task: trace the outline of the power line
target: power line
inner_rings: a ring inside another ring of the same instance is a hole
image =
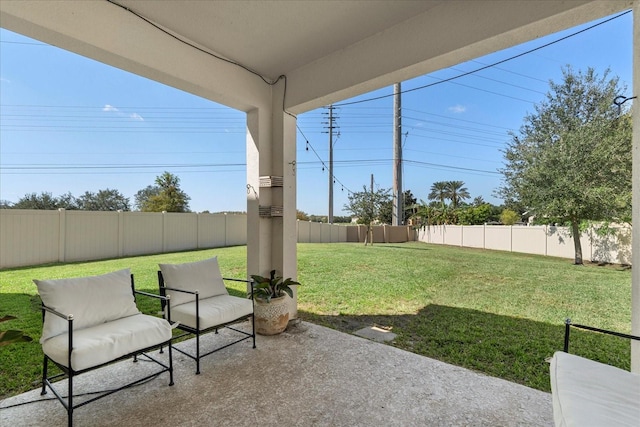
[[[415,137],[427,139],[427,138],[432,141],[443,141],[456,143],[468,145],[479,146],[486,147],[494,149],[500,149],[501,147],[494,145],[480,143],[465,141],[456,140],[438,137],[429,137],[425,135],[421,135],[412,133],[412,137]],[[415,132],[420,129],[414,129]]]
[[[429,167],[442,168],[460,171],[477,172],[485,174],[496,175],[501,175],[501,173],[497,171],[486,170],[471,168],[459,167],[457,166],[441,164],[426,162],[410,160],[404,160],[404,162],[411,164],[420,165]]]
[[[63,170],[86,169],[135,169],[158,168],[187,168],[210,167],[229,167],[246,166],[246,163],[226,163],[210,164],[205,163],[201,164],[98,164],[76,165],[37,164],[31,164],[15,165],[11,164],[2,166],[2,170]]]
[[[457,158],[468,160],[478,161],[482,162],[498,164],[502,164],[501,162],[493,160],[482,159],[463,156],[433,152],[425,151],[421,150],[411,149],[405,148],[406,151],[416,152],[433,155],[444,157]]]
[[[489,130],[480,129],[471,127],[445,123],[428,120],[421,119],[416,117],[402,116],[403,119],[414,120],[420,123],[425,123],[439,126],[448,127],[452,127],[456,129],[459,129],[471,131],[489,135],[497,136],[502,137],[500,136],[505,136],[505,132],[500,132]]]
[[[113,172],[89,171],[84,172],[79,170],[69,171],[52,171],[42,172],[32,171],[18,172],[20,171],[10,172],[0,171],[0,175],[115,175],[113,174],[122,175],[138,175],[142,174],[147,175],[151,173],[160,173],[166,171],[166,168],[161,170],[161,168],[155,171],[131,171],[129,170]],[[180,171],[181,174],[188,174],[195,173],[199,174],[210,173],[225,173],[246,172],[246,169],[235,169],[233,170],[196,170],[198,171],[186,170]]]
[[[511,131],[512,129],[500,126],[494,125],[490,125],[485,123],[474,121],[459,118],[455,117],[450,117],[433,113],[426,112],[418,110],[405,108],[404,110],[417,113],[444,118],[450,120],[460,121],[484,126],[497,128],[506,130]]]
[[[528,91],[544,95],[547,93],[533,89],[527,87],[514,84],[503,81],[485,76],[477,75],[472,75],[475,77],[495,82],[501,84],[509,86]],[[464,71],[455,67],[450,67],[450,69],[455,71],[464,72]]]
[[[504,68],[496,66],[493,67],[493,68],[501,71],[516,75],[544,83],[548,83],[548,81],[542,79],[517,72]],[[474,62],[479,64],[482,65],[487,65],[487,64],[477,60],[472,60],[469,62]]]
[[[485,174],[500,175],[500,172],[496,171],[462,167],[458,166],[420,161],[407,159],[403,159],[403,163],[432,167],[463,171],[476,172],[484,173]],[[382,159],[363,159],[347,160],[335,161],[336,164],[343,166],[351,166],[355,165],[359,166],[384,165],[392,163],[394,159],[388,158],[384,158]],[[306,164],[314,164],[318,162],[299,162],[297,163],[302,165]]]
[[[521,57],[555,44],[580,34],[628,14],[632,12],[630,9],[626,11],[568,35],[539,46],[501,60],[476,69],[429,84],[410,89],[405,90],[401,93],[407,93],[423,89],[452,81],[493,67]],[[393,96],[395,94],[389,94],[355,101],[333,104],[336,106],[344,106],[358,104],[386,98]]]

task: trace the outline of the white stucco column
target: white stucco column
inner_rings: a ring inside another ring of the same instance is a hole
[[[632,149],[633,162],[632,183],[632,266],[632,335],[640,336],[640,0],[635,0],[633,10],[633,38],[632,43],[633,65],[633,73],[632,96],[638,96],[633,100],[632,113],[633,130]],[[631,349],[631,372],[640,373],[640,342],[632,340]]]
[[[272,101],[269,107],[256,108],[247,113],[247,264],[248,274],[259,274],[266,277],[273,268],[283,277],[297,279],[296,186],[296,118],[282,111],[284,91],[284,80],[272,86]],[[282,185],[267,187],[260,187],[260,177],[282,177]],[[276,207],[272,212],[282,211],[282,216],[261,217],[258,210],[262,207]],[[297,318],[297,293],[294,289],[294,300],[290,307],[290,318]]]

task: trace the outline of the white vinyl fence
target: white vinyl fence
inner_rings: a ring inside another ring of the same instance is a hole
[[[575,253],[573,240],[567,227],[545,226],[500,226],[488,225],[466,226],[443,225],[429,227],[419,230],[417,239],[422,242],[525,253],[553,256],[573,259]],[[631,227],[616,227],[614,233],[606,236],[600,236],[592,229],[584,233],[581,238],[583,257],[585,261],[606,262],[624,264],[631,264]]]
[[[186,250],[241,245],[246,244],[246,215],[178,213],[110,212],[78,211],[61,209],[57,211],[0,209],[0,268],[34,265],[56,262],[68,262],[111,258]]]
[[[240,245],[247,243],[247,220],[244,214],[150,213],[136,212],[119,212],[20,210],[0,210],[0,268],[36,265],[57,262],[71,262]],[[539,226],[437,226],[415,231],[410,227],[381,225],[372,227],[374,243],[396,243],[416,240],[431,243],[528,253],[569,258],[574,256],[573,242],[566,228]],[[631,229],[621,227],[615,235],[600,237],[591,231],[582,238],[584,260],[631,264]],[[328,224],[297,221],[298,243],[365,242],[366,226]]]

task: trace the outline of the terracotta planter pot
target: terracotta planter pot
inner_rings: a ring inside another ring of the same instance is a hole
[[[288,325],[289,315],[288,297],[286,295],[278,298],[272,298],[270,302],[257,298],[254,299],[254,312],[256,333],[263,335],[275,335],[284,331]]]

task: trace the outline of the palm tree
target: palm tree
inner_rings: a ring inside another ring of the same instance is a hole
[[[447,182],[443,181],[439,181],[432,184],[428,198],[430,200],[436,200],[440,201],[442,208],[445,204],[444,202],[447,197],[448,199],[447,190]]]
[[[470,194],[468,190],[464,185],[464,181],[445,181],[446,187],[446,198],[450,199],[454,210],[462,200],[470,198]]]
[[[478,196],[474,198],[472,203],[474,207],[475,206],[480,206],[486,203],[482,196]]]

